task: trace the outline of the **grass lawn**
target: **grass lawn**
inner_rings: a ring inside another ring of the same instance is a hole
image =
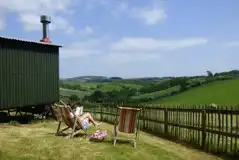
[[[105,123],[100,127],[104,130],[108,130],[108,137],[102,142],[91,142],[81,137],[76,137],[72,139],[66,139],[65,137],[53,135],[57,127],[57,122],[47,121],[43,122],[39,122],[26,125],[18,124],[20,125],[0,124],[0,160],[34,160],[38,159],[47,160],[54,160],[58,159],[71,160],[79,159],[86,160],[115,160],[119,159],[126,160],[140,160],[138,159],[147,160],[178,160],[182,159],[203,160],[221,159],[193,149],[187,148],[181,145],[163,139],[157,138],[145,133],[140,132],[139,136],[139,140],[137,144],[137,149],[135,149],[128,143],[119,143],[114,147],[112,144],[112,132],[113,126]],[[95,131],[91,128],[91,132]]]
[[[222,105],[227,105],[227,104],[231,105],[235,104],[239,104],[239,97],[238,99],[239,91],[239,79],[235,79],[233,80],[229,80],[213,82],[196,88],[191,89],[182,93],[172,96],[149,102],[149,103],[160,104],[209,104],[214,103]]]

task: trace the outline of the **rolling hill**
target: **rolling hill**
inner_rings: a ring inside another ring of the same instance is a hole
[[[239,79],[234,79],[232,80],[217,81],[202,86],[191,89],[173,96],[167,97],[153,101],[148,102],[150,103],[159,104],[210,104],[212,103],[225,105],[226,104],[231,104],[229,105],[235,104],[239,104]]]
[[[140,85],[151,82],[158,82],[160,80],[167,80],[173,78],[171,77],[151,77],[133,78],[126,78],[126,79],[119,77],[115,77],[97,76],[77,76],[79,77],[67,78],[61,78],[60,80],[65,83],[74,82],[76,83],[81,82],[96,82],[100,83],[105,82],[114,82],[130,84],[135,84]]]
[[[143,94],[136,96],[131,97],[133,100],[138,99],[143,99],[156,98],[169,95],[170,94],[174,91],[178,91],[180,90],[180,86],[175,86],[164,90],[153,92],[148,93],[144,94]]]
[[[86,95],[91,94],[88,92],[76,90],[72,90],[63,88],[60,88],[60,95],[63,96],[67,96],[68,97],[72,95],[76,95],[80,98],[82,98]]]
[[[106,80],[109,78],[102,76],[80,76],[78,77],[69,78],[61,79],[61,81],[66,82],[96,82]]]

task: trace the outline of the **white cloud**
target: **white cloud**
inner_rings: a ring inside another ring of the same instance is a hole
[[[144,38],[123,38],[119,41],[115,43],[111,46],[111,50],[115,51],[128,52],[144,52],[148,53],[151,52],[168,51],[172,51],[185,48],[201,45],[205,44],[209,41],[207,39],[203,38],[190,38],[175,40],[168,40],[152,38],[146,38],[142,37]]]
[[[227,47],[239,47],[239,41],[235,41],[233,42],[229,42],[227,45]]]
[[[130,1],[124,0],[119,1],[105,0],[89,0],[83,4],[84,8],[87,10],[92,10],[96,8],[103,8],[109,11],[114,17],[114,18],[118,18],[120,16],[125,17],[125,16],[130,18],[140,20],[144,22],[144,24],[149,25],[154,25],[163,20],[167,18],[167,15],[164,9],[164,8],[159,5],[160,3],[156,1],[152,1],[155,3],[149,2],[148,4],[150,5],[144,6],[138,6],[130,5]]]
[[[39,19],[40,15],[44,14],[52,16],[52,22],[49,28],[54,31],[61,31],[67,34],[73,34],[78,33],[83,36],[92,34],[93,30],[91,27],[87,26],[83,29],[79,31],[68,21],[66,17],[70,14],[74,13],[78,4],[80,5],[81,9],[92,9],[96,7],[100,7],[108,10],[115,17],[124,14],[124,15],[134,19],[138,19],[143,21],[146,25],[152,25],[157,23],[161,21],[167,17],[165,11],[161,8],[153,4],[149,3],[149,6],[143,7],[138,7],[130,6],[130,2],[125,0],[120,1],[102,0],[98,1],[98,0],[79,1],[75,0],[39,0],[35,1],[31,0],[2,0],[0,3],[0,29],[3,30],[6,26],[5,21],[5,17],[8,13],[12,13],[16,14],[18,21],[22,24],[25,31],[37,31],[41,30],[41,24]]]
[[[136,53],[132,53],[118,52],[115,52],[108,54],[105,59],[105,62],[111,64],[115,65],[120,64],[120,65],[122,64],[134,62],[139,62],[146,61],[151,59],[160,58],[160,55],[153,53],[148,54]]]
[[[12,12],[16,12],[20,13],[25,12],[45,13],[49,14],[59,12],[67,12],[67,11],[70,7],[74,5],[72,0],[40,0],[36,1],[28,0],[8,0],[6,1],[0,1],[0,7],[4,8]]]
[[[68,21],[62,17],[58,16],[54,16],[53,18],[52,16],[52,24],[49,26],[51,26],[51,30],[64,30],[65,32],[65,33],[69,34],[73,34],[75,32],[75,28],[74,27],[70,25]]]
[[[128,7],[128,3],[127,0],[120,0],[122,1],[114,0],[115,1],[109,0],[87,0],[82,2],[82,6],[84,6],[84,9],[88,10],[92,10],[96,8],[102,8],[102,7],[110,11],[117,10],[115,9],[121,10]]]
[[[81,57],[84,57],[97,54],[99,54],[102,52],[93,49],[87,48],[85,48],[75,47],[70,46],[62,49],[61,49],[60,53],[60,57],[63,58]]]
[[[193,47],[200,44],[204,44],[208,41],[203,38],[187,38],[175,40],[176,39],[170,39],[145,38],[141,38],[142,45],[136,44],[139,42],[137,37],[132,37],[131,41],[127,41],[127,38],[123,38],[118,40],[109,39],[108,37],[104,38],[89,38],[79,41],[68,46],[64,45],[60,50],[61,71],[65,77],[71,77],[81,75],[97,74],[114,76],[112,75],[123,76],[157,76],[180,76],[194,72],[201,72],[201,70],[195,68],[201,64],[196,61],[191,62],[192,59],[205,59],[206,54],[200,54],[203,50],[207,50],[209,46],[195,49]],[[183,51],[179,49],[190,47],[195,51],[196,54],[188,54],[188,51]],[[190,65],[196,65],[192,68],[184,71],[186,62],[189,61]],[[158,47],[156,42],[160,42],[164,42],[163,46]],[[173,55],[174,59],[169,53],[171,50],[178,54]],[[204,68],[211,68],[207,65],[204,65]],[[136,40],[135,44],[132,44],[134,40]],[[71,68],[80,68],[75,70]],[[125,45],[123,49],[121,45]],[[170,49],[171,46],[174,49]],[[174,65],[168,65],[169,63]],[[147,41],[149,39],[152,41]],[[209,56],[209,58],[213,56]]]
[[[155,7],[151,7],[149,8],[136,8],[131,11],[131,17],[134,18],[142,20],[146,25],[154,25],[163,20],[167,18],[167,16],[164,9]]]
[[[93,32],[94,32],[92,27],[88,26],[85,27],[85,28],[79,31],[79,33],[81,36],[85,36],[93,34]]]
[[[120,64],[124,64],[134,62],[139,62],[148,61],[154,59],[160,59],[161,55],[166,53],[170,51],[176,51],[185,48],[206,44],[208,40],[204,38],[188,38],[176,40],[170,40],[150,38],[137,38],[131,37],[133,38],[123,38],[118,41],[113,41],[106,38],[92,39],[71,44],[70,46],[64,46],[61,50],[60,58],[81,57],[94,56],[98,55],[103,59],[104,63],[115,65]]]
[[[22,23],[23,23],[24,30],[27,31],[31,31],[40,30],[41,28],[40,21],[39,23],[40,19],[40,15],[38,15],[31,13],[23,13],[19,15],[19,19],[18,20]]]
[[[101,48],[102,46],[102,38],[98,38],[100,39],[92,39],[84,41],[76,42],[71,44],[67,46],[64,46],[60,51],[60,58],[64,58],[81,57],[85,57],[93,55],[96,55],[102,53],[103,49]]]
[[[106,63],[115,63],[113,64],[117,63],[121,64],[122,63],[128,63],[132,61],[131,55],[123,53],[110,53],[107,57],[107,59],[105,59]]]
[[[42,27],[40,21],[40,14],[28,13],[23,13],[19,15],[19,19],[18,20],[23,24],[24,30],[29,32],[34,31],[38,31],[42,29]],[[53,31],[58,30],[63,31],[68,34],[73,34],[75,31],[74,27],[70,25],[68,21],[62,17],[58,16],[54,16],[50,18],[52,19],[52,21],[49,27],[50,27],[49,29]]]
[[[4,10],[6,14],[11,12],[16,14],[18,18],[17,18],[19,22],[21,22],[23,26],[26,31],[32,31],[39,30],[41,29],[40,16],[40,15],[45,14],[49,15],[53,18],[52,19],[51,29],[64,31],[64,32],[69,34],[73,33],[75,29],[74,28],[67,20],[67,19],[62,16],[59,16],[59,14],[64,15],[69,14],[69,10],[73,10],[72,7],[74,5],[74,1],[72,0],[39,0],[35,1],[31,0],[8,0],[6,1],[0,1],[0,10]]]

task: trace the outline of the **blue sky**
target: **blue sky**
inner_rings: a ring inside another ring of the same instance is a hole
[[[64,45],[60,50],[60,74],[61,78],[89,75],[116,76],[129,77],[172,76],[184,76],[205,74],[208,69],[214,72],[224,71],[234,69],[238,69],[239,49],[239,0],[120,0],[40,0],[36,1],[30,0],[8,0],[0,2],[0,32],[2,36],[16,37],[38,41],[42,36],[41,25],[39,18],[41,14],[51,15],[52,21],[50,25],[50,37],[53,43]]]

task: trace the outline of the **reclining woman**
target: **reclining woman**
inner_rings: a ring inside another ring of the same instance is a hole
[[[93,123],[96,128],[98,126],[102,123],[97,123],[93,118],[90,113],[84,113],[83,115],[82,111],[83,113],[83,106],[79,107],[76,107],[76,109],[74,113],[75,114],[71,113],[72,118],[73,116],[74,118],[74,114],[79,118],[81,125],[82,129],[84,129],[88,128],[90,123]],[[71,107],[68,103],[68,107],[70,107],[71,109]]]

